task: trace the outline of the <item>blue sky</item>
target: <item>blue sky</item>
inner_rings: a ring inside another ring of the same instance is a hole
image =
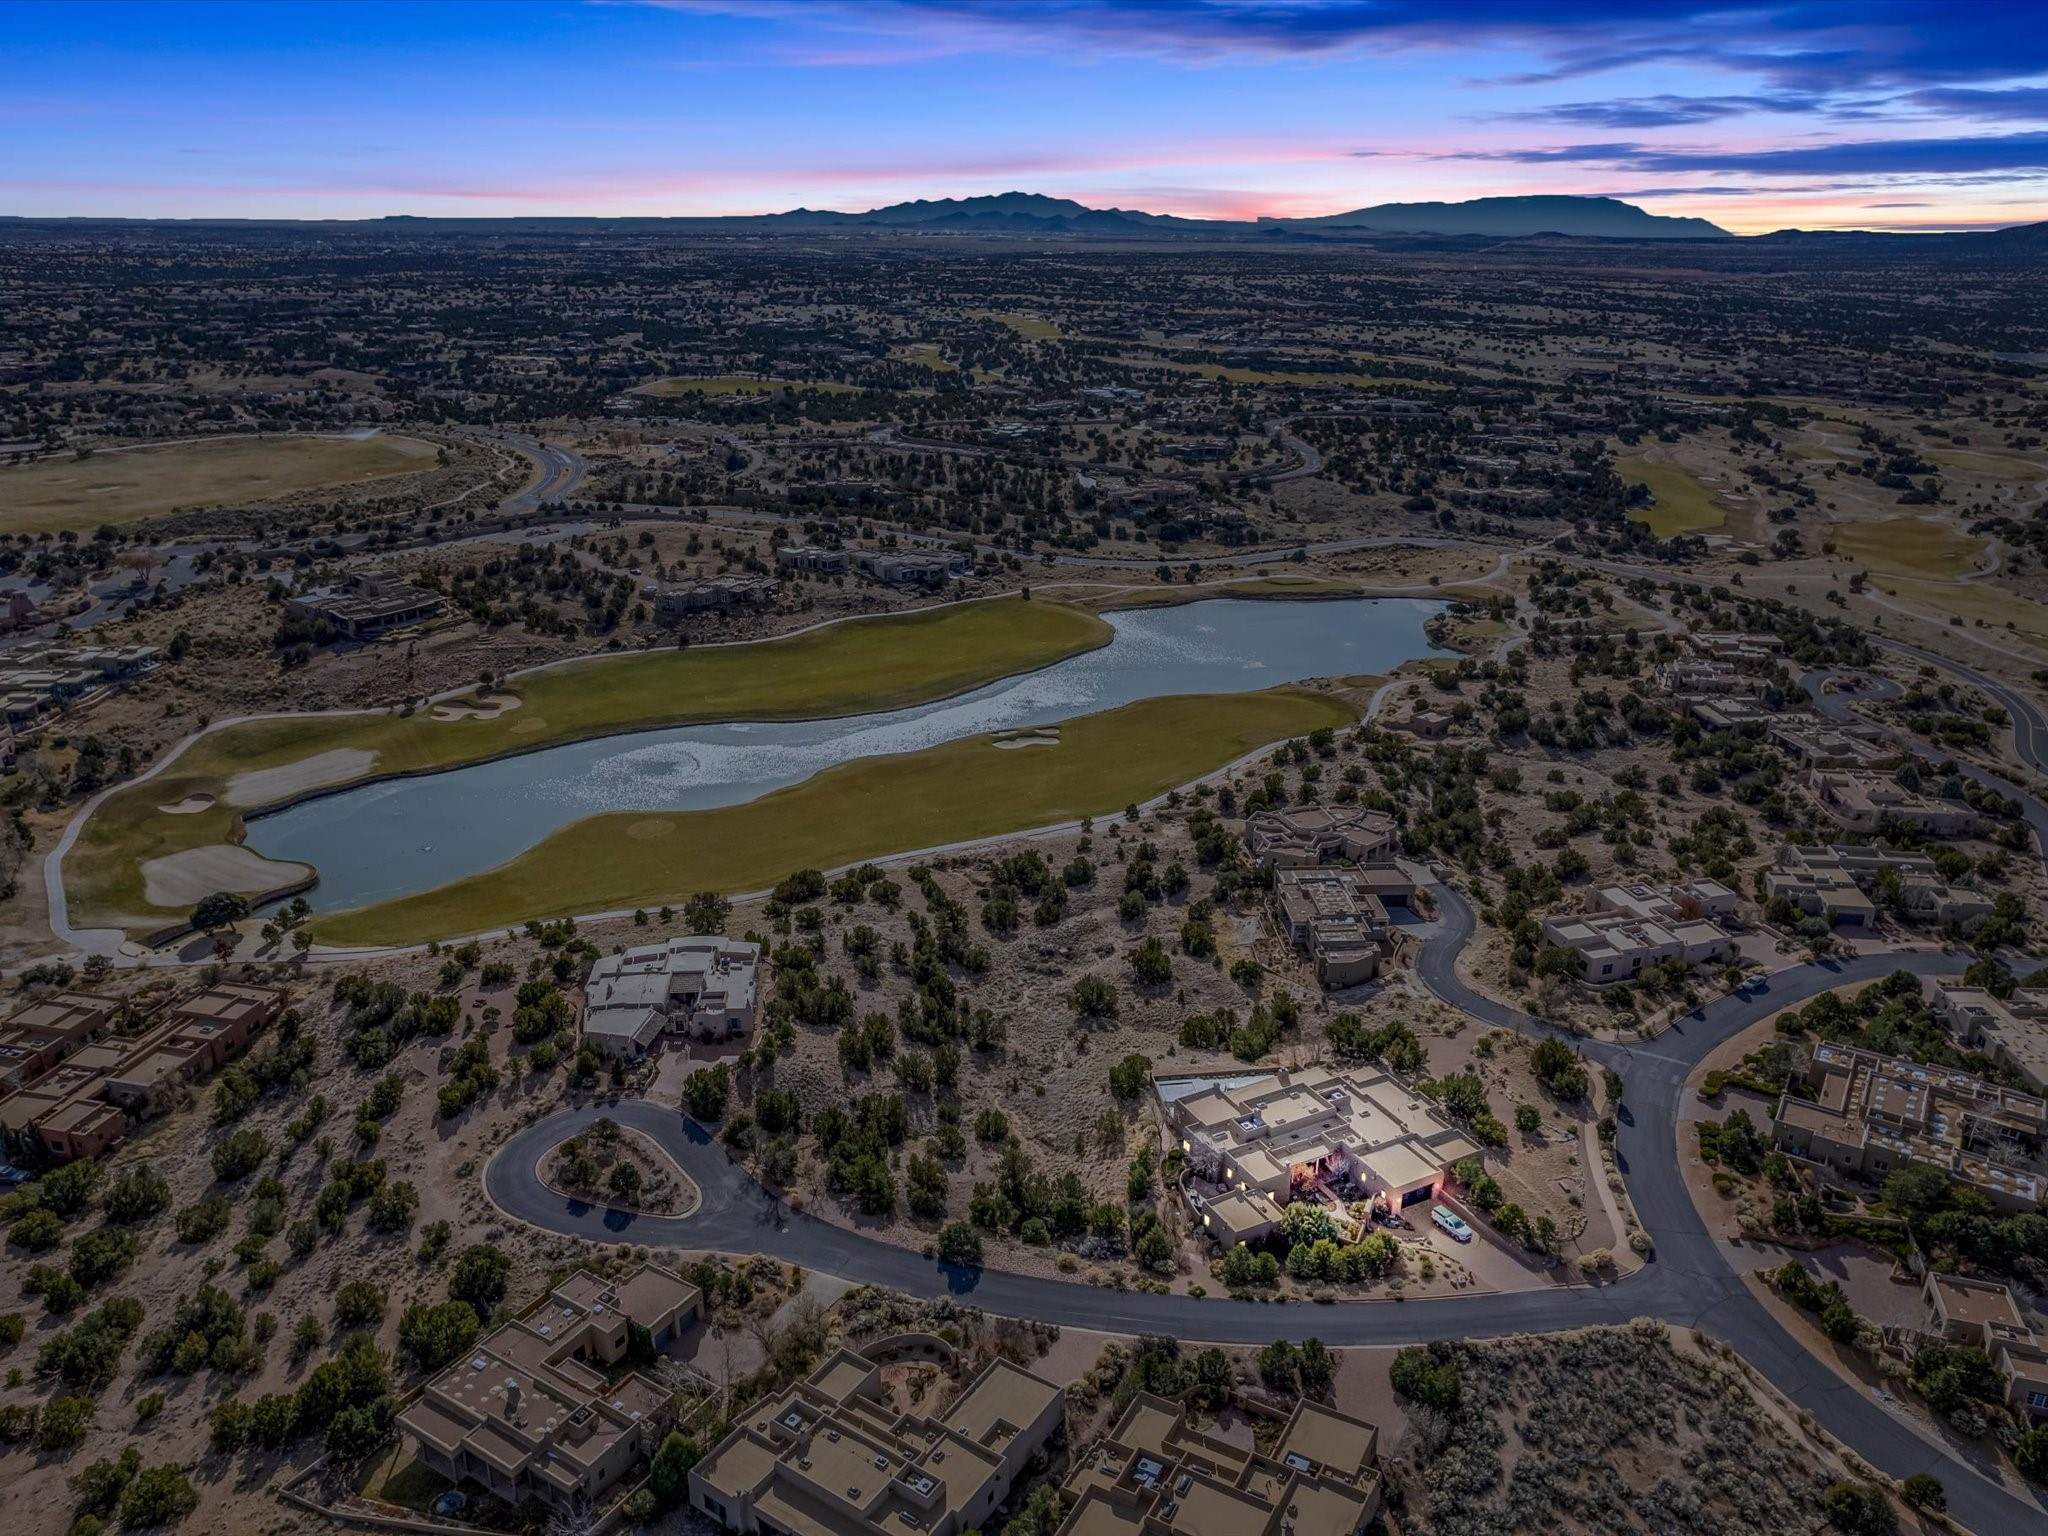
[[[520,4],[14,3],[0,34],[0,212],[30,215],[361,217],[389,214],[734,214],[1024,189],[1189,216],[1313,215],[1384,201],[1540,192],[1609,193],[1746,231],[1783,227],[1973,227],[2048,219],[2048,4],[1679,2],[1323,0],[530,0]]]

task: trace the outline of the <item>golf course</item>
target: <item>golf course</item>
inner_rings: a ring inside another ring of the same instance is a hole
[[[1291,688],[1265,692],[1155,698],[1069,721],[1025,750],[1008,750],[999,733],[972,737],[915,753],[848,762],[796,785],[738,806],[678,814],[615,813],[575,822],[498,869],[407,898],[315,920],[315,939],[328,945],[378,945],[460,937],[530,919],[680,902],[695,891],[743,892],[768,887],[799,867],[824,868],[1117,811],[1200,777],[1268,743],[1353,722],[1354,707],[1332,695]]]
[[[1701,482],[1680,465],[1661,461],[1637,460],[1620,463],[1616,468],[1626,483],[1646,485],[1654,499],[1651,505],[1630,510],[1629,517],[1646,524],[1658,536],[1668,538],[1683,534],[1707,532],[1724,526],[1727,514]]]
[[[145,866],[174,871],[182,857],[240,842],[242,814],[350,783],[444,769],[575,740],[700,721],[816,719],[885,710],[941,699],[1108,644],[1113,632],[1105,620],[1064,604],[1008,598],[846,621],[771,641],[592,657],[521,675],[471,702],[395,712],[284,716],[224,724],[195,738],[161,773],[109,795],[92,813],[64,864],[73,921],[109,927],[155,928],[183,914],[188,904],[151,901]],[[237,889],[250,894],[275,884],[254,869]]]

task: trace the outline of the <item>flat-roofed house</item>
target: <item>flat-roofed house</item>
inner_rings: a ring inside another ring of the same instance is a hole
[[[585,984],[586,1008],[582,1029],[584,1037],[608,1052],[639,1060],[664,1033],[710,1040],[730,1038],[752,1029],[757,1016],[760,945],[716,935],[691,935],[629,949],[597,960]]]
[[[127,1119],[120,1107],[81,1091],[59,1099],[34,1120],[34,1132],[52,1159],[65,1160],[103,1156],[115,1149],[126,1137]]]
[[[855,557],[856,568],[884,584],[898,586],[921,585],[935,587],[950,579],[964,578],[972,574],[973,564],[970,555],[954,550],[879,550],[859,552]]]
[[[935,1415],[897,1412],[873,1361],[842,1346],[816,1367],[808,1378],[754,1406],[689,1474],[689,1503],[726,1530],[765,1536],[884,1536],[901,1531],[919,1536],[951,1536],[998,1527],[997,1511],[1026,1465],[1064,1423],[1064,1395],[1060,1388],[1005,1360],[994,1361],[975,1377],[948,1408]]]
[[[1720,923],[1734,918],[1740,901],[1736,892],[1715,880],[1699,878],[1662,886],[1645,883],[1596,887],[1588,898],[1588,911],[1597,914],[1615,914],[1643,921],[1664,923],[1704,918]]]
[[[691,613],[761,605],[773,601],[777,582],[773,577],[729,574],[656,590],[653,612],[656,624],[673,627]]]
[[[1173,1078],[1154,1081],[1166,1119],[1196,1174],[1228,1191],[1259,1192],[1279,1204],[1330,1176],[1350,1177],[1397,1208],[1437,1197],[1454,1163],[1479,1149],[1423,1099],[1384,1073],[1341,1074],[1320,1066],[1243,1078]]]
[[[1876,1180],[1901,1165],[1920,1164],[1939,1168],[1955,1182],[1977,1189],[1999,1210],[2020,1215],[2040,1208],[2043,1177],[2032,1169],[2048,1136],[2048,1102],[1959,1071],[1913,1062],[1831,1042],[1815,1045],[1806,1075],[1810,1098],[1783,1093],[1773,1119],[1773,1140],[1782,1150],[1820,1166]]]
[[[783,545],[776,550],[776,564],[783,569],[819,574],[843,574],[849,569],[850,557],[844,549],[830,549],[812,545]]]
[[[124,1140],[130,1114],[141,1115],[163,1110],[185,1082],[217,1069],[283,1009],[284,991],[222,983],[168,1009],[148,1030],[132,1038],[104,1038],[77,1045],[55,1066],[0,1100],[0,1134],[13,1149],[37,1148],[56,1159],[105,1155]],[[24,1015],[83,1039],[112,1014],[106,1001],[68,993],[59,1012],[28,1010]]]
[[[353,574],[342,589],[318,589],[286,599],[287,614],[312,621],[325,621],[338,631],[358,641],[374,639],[393,630],[428,620],[438,615],[444,603],[439,594],[413,585],[390,571],[367,570]]]
[[[1382,1493],[1377,1461],[1377,1430],[1368,1423],[1318,1403],[1300,1399],[1267,1452],[1195,1429],[1184,1406],[1149,1393],[1138,1393],[1106,1436],[1073,1462],[1059,1490],[1068,1511],[1057,1536],[1358,1536],[1377,1516]]]
[[[1924,855],[1857,845],[1839,844],[1824,848],[1783,847],[1773,868],[1764,873],[1766,899],[1784,898],[1807,915],[1826,916],[1834,926],[1867,929],[1877,926],[1879,911],[1876,893],[1889,890],[1902,913],[1920,920],[1942,923],[1968,921],[1993,911],[1992,900],[1976,889],[1945,883],[1933,861]]]
[[[1806,790],[1820,812],[1849,832],[1870,836],[1888,821],[1896,821],[1930,836],[1948,838],[1969,836],[1985,819],[1965,802],[1936,799],[1905,788],[1890,778],[1875,774],[1844,770],[1814,769],[1808,776]]]
[[[471,1482],[510,1504],[532,1499],[561,1510],[595,1503],[622,1484],[653,1451],[672,1420],[672,1393],[635,1373],[609,1374],[626,1357],[636,1326],[661,1350],[695,1324],[702,1300],[697,1288],[661,1266],[647,1265],[618,1283],[579,1270],[554,1289],[544,1303],[526,1316],[494,1330],[432,1380],[396,1420],[430,1469],[456,1482]]]
[[[1977,1278],[1928,1272],[1921,1291],[1928,1313],[1930,1332],[1948,1342],[1981,1348],[2005,1383],[2005,1402],[2025,1421],[2048,1421],[2048,1342],[2028,1324],[2013,1294],[2004,1284]]]
[[[1342,988],[1368,981],[1376,975],[1387,944],[1388,916],[1385,905],[1365,888],[1356,871],[1345,867],[1289,866],[1276,870],[1274,895],[1288,940],[1311,957],[1319,982],[1326,988]]]
[[[1581,978],[1596,987],[1634,979],[1645,966],[1675,959],[1688,967],[1718,959],[1732,952],[1732,938],[1716,923],[1706,918],[1651,922],[1624,915],[1595,916],[1567,915],[1546,917],[1541,924],[1545,943],[1577,951]]]
[[[2008,997],[2000,998],[1985,989],[1965,986],[1958,976],[1936,981],[1933,1007],[1959,1045],[1986,1053],[1997,1063],[2019,1074],[2035,1093],[2048,1093],[2048,989],[2016,988]]]
[[[1253,861],[1263,867],[1299,867],[1341,862],[1365,864],[1381,863],[1391,858],[1397,845],[1397,828],[1393,816],[1364,807],[1314,804],[1287,809],[1256,812],[1245,820],[1245,843]]]
[[[120,1007],[119,1001],[80,993],[61,993],[36,1001],[0,1025],[0,1081],[10,1090],[27,1085],[59,1064],[86,1042],[110,1027]]]
[[[133,1042],[123,1061],[104,1075],[104,1097],[137,1114],[153,1113],[167,1106],[180,1085],[219,1069],[282,1011],[286,994],[280,990],[223,983],[173,1006],[162,1020]]]

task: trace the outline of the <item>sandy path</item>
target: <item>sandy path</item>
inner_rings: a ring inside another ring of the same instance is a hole
[[[359,748],[337,748],[296,762],[269,769],[243,771],[229,780],[224,798],[228,804],[241,807],[269,804],[306,791],[344,782],[368,774],[375,766],[377,753]]]
[[[306,865],[267,860],[245,847],[215,843],[144,862],[140,869],[145,881],[145,896],[150,905],[167,908],[189,907],[216,891],[254,893],[278,888],[308,877],[313,871]]]

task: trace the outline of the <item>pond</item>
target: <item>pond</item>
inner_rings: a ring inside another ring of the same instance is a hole
[[[742,803],[858,757],[907,753],[988,732],[1026,731],[1153,697],[1254,691],[1310,678],[1385,673],[1408,659],[1435,653],[1423,626],[1443,605],[1421,600],[1252,601],[1218,599],[1107,615],[1114,639],[1094,651],[948,699],[905,709],[825,720],[704,724],[614,735],[414,777],[365,784],[249,819],[246,844],[267,858],[313,865],[321,876],[314,899],[320,910],[337,911],[404,897],[501,865],[568,823],[605,812],[702,810]]]

